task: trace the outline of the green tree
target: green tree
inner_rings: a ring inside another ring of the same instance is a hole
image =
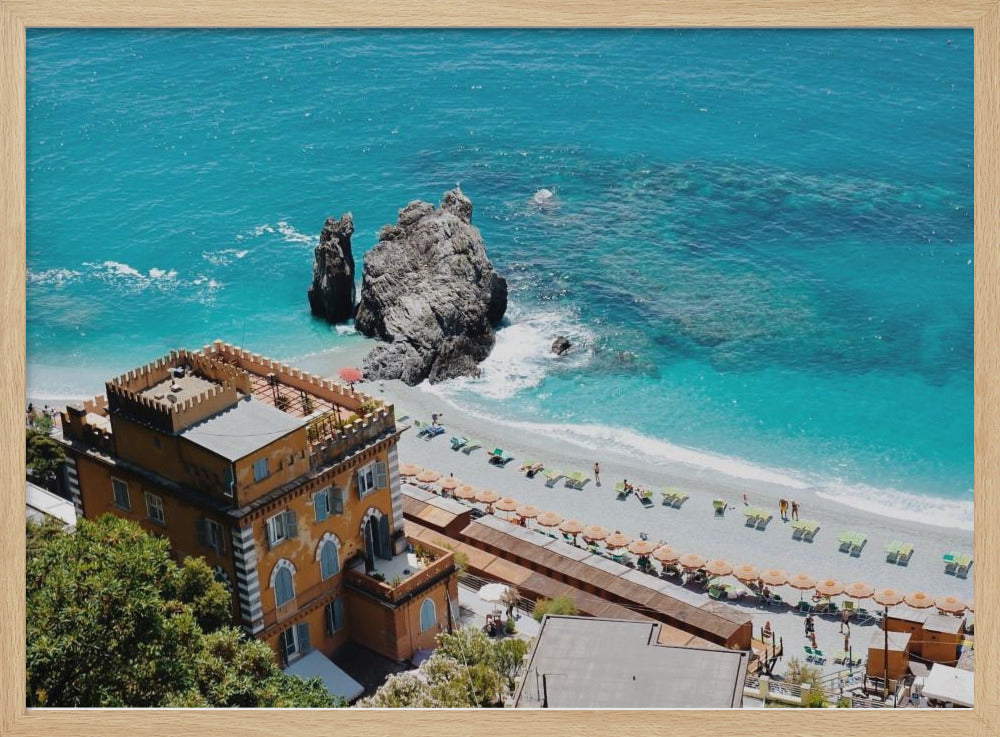
[[[450,708],[489,707],[502,706],[505,697],[511,694],[516,684],[516,677],[528,645],[523,640],[511,638],[494,641],[476,628],[466,628],[449,634],[444,633],[438,636],[439,647],[418,670],[391,676],[375,694],[362,702],[361,706],[377,708],[422,707]]]
[[[27,525],[27,701],[29,706],[89,707],[190,705],[210,706],[337,706],[319,679],[307,681],[283,675],[266,643],[245,640],[239,630],[221,626],[223,599],[228,620],[229,600],[225,587],[211,579],[211,572],[203,561],[177,566],[169,557],[167,540],[150,536],[133,522],[107,515],[96,521],[80,520],[74,533],[61,531],[53,525]]]
[[[798,684],[809,684],[810,688],[806,694],[805,705],[809,708],[825,708],[828,704],[825,693],[818,685],[822,677],[822,669],[806,664],[797,658],[792,658],[787,662],[785,678],[788,682]]]
[[[573,600],[566,596],[561,596],[551,599],[540,599],[536,604],[533,613],[533,617],[540,622],[546,614],[557,615],[575,615],[578,611],[576,606]]]
[[[47,484],[52,483],[56,479],[60,467],[65,461],[65,455],[61,446],[46,432],[29,428],[26,431],[26,465],[30,470],[30,474]]]

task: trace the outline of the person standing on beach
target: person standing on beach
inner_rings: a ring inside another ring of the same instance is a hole
[[[597,486],[601,486],[600,475],[600,469],[599,462],[594,462],[594,473],[595,481]]]
[[[850,612],[846,609],[841,612],[840,632],[843,633],[846,625],[849,633],[849,626]]]
[[[787,515],[788,511],[788,501],[782,497],[779,502],[779,510],[782,521],[787,522],[789,517]]]
[[[742,499],[745,506],[749,506],[749,503],[747,493],[744,491],[742,494]]]
[[[799,506],[797,501],[793,500],[791,503],[791,515],[793,520],[798,521],[799,519]]]

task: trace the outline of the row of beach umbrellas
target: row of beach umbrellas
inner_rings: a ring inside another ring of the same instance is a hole
[[[567,519],[554,512],[541,510],[535,505],[521,503],[510,497],[501,497],[497,492],[477,489],[451,476],[444,477],[438,472],[410,464],[400,464],[401,476],[414,478],[423,483],[437,483],[442,489],[450,491],[458,498],[485,504],[498,511],[516,514],[525,519],[534,519],[538,525],[559,530],[572,536],[581,535],[586,542],[603,542],[608,549],[625,549],[640,557],[650,556],[663,564],[676,564],[688,571],[704,570],[710,575],[720,577],[731,575],[743,583],[758,582],[774,587],[786,585],[801,591],[812,590],[824,597],[843,595],[856,600],[872,599],[878,604],[888,607],[904,603],[919,610],[937,606],[939,610],[955,614],[973,610],[972,604],[953,596],[935,598],[921,591],[905,594],[893,588],[876,589],[863,581],[846,584],[831,578],[818,580],[804,573],[790,575],[780,568],[761,569],[751,564],[734,565],[722,559],[709,559],[694,553],[680,554],[669,545],[652,543],[644,539],[634,539],[619,531],[612,531],[600,525],[585,525],[576,519]]]

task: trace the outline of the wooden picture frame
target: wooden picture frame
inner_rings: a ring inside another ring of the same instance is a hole
[[[0,562],[0,735],[92,735],[274,735],[387,734],[398,730],[408,735],[474,734],[592,735],[596,734],[749,735],[848,734],[852,735],[913,734],[997,735],[1000,730],[1000,636],[1000,580],[994,563],[1000,559],[1000,536],[992,525],[1000,521],[1000,355],[994,345],[1000,307],[1000,0],[954,0],[891,2],[790,0],[765,6],[743,0],[719,0],[696,4],[679,0],[654,0],[625,4],[611,0],[520,2],[498,5],[440,0],[384,3],[350,0],[334,3],[305,0],[288,2],[215,0],[110,3],[93,0],[0,0],[0,299],[3,305],[0,333],[2,467]],[[974,710],[932,710],[598,711],[483,711],[473,716],[449,711],[385,711],[87,710],[25,709],[25,542],[22,522],[24,453],[22,418],[25,398],[26,70],[26,27],[198,27],[203,26],[368,27],[571,26],[598,27],[795,26],[822,27],[959,27],[975,29],[975,524],[977,642],[984,656],[977,659]]]

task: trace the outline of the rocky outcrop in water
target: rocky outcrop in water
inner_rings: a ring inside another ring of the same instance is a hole
[[[567,352],[572,346],[572,344],[566,336],[559,335],[554,339],[550,350],[556,355],[560,356]]]
[[[507,281],[493,270],[478,229],[471,225],[472,203],[458,188],[445,194],[440,207],[417,200],[400,210],[397,223],[381,228],[378,244],[365,255],[360,299],[355,320],[356,328],[364,334],[387,342],[374,348],[363,361],[366,377],[401,380],[412,386],[426,379],[433,383],[463,375],[478,375],[478,364],[488,356],[495,342],[495,330],[507,308]]]
[[[354,315],[355,301],[355,263],[352,252],[351,237],[354,231],[353,215],[347,212],[338,220],[330,217],[326,222],[314,253],[314,273],[312,286],[308,289],[308,297],[312,313],[332,323],[346,322]]]

